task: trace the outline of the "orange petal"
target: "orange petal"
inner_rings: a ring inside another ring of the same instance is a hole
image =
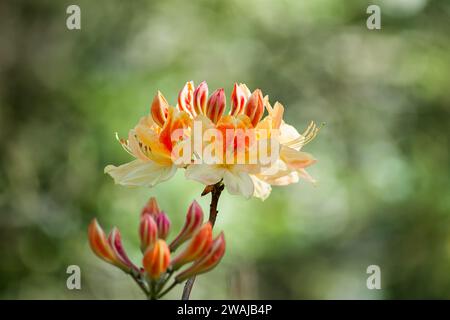
[[[173,108],[169,107],[168,116],[165,125],[162,130],[159,136],[159,140],[171,153],[173,146],[177,141],[172,141],[172,134],[175,130],[182,129],[187,129],[192,125],[192,120],[189,114],[182,111],[178,111]]]

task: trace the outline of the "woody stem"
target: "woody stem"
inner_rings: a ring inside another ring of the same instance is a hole
[[[208,186],[205,190],[210,187],[211,191],[211,198],[209,216],[209,221],[212,227],[214,227],[218,211],[217,208],[218,202],[221,194],[224,189],[224,184],[220,181],[214,185]],[[182,296],[182,300],[189,300],[190,294],[194,284],[196,276],[192,276],[194,277],[189,278],[186,283],[184,287]]]

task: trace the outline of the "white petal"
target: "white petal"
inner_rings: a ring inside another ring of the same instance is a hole
[[[104,172],[109,174],[114,180],[116,184],[127,186],[142,186],[151,187],[160,182],[167,180],[173,176],[176,171],[176,167],[172,165],[168,166],[159,164],[152,161],[135,160],[128,163],[118,166],[109,165],[105,167]]]
[[[290,184],[297,183],[299,180],[299,175],[295,170],[284,175],[280,175],[275,177],[268,177],[268,178],[264,180],[274,186],[285,186]]]
[[[287,124],[283,121],[280,126],[279,131],[279,140],[280,144],[285,144],[291,142],[295,140],[299,140],[301,142],[304,140],[304,136],[303,138],[300,133],[292,126]],[[300,143],[296,146],[295,150],[300,150],[302,143]]]
[[[254,186],[253,182],[248,173],[234,170],[230,170],[225,170],[224,173],[224,178],[223,176],[225,186],[230,194],[238,195],[242,195],[248,199],[253,195],[254,191]]]
[[[185,175],[187,179],[191,179],[202,183],[206,185],[210,185],[215,184],[220,181],[223,177],[224,169],[220,167],[215,165],[201,164],[193,164],[188,166],[186,170]]]
[[[260,199],[264,201],[266,199],[267,199],[271,192],[271,187],[269,183],[265,182],[262,180],[253,175],[250,176],[254,184],[254,191],[253,196]]]

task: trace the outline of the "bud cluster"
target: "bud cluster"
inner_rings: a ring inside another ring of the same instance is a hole
[[[222,231],[217,237],[213,238],[211,222],[203,222],[203,210],[195,200],[191,205],[188,210],[183,228],[169,245],[166,241],[170,231],[171,223],[166,213],[160,209],[155,198],[151,198],[141,212],[139,229],[140,247],[143,254],[142,267],[137,267],[128,257],[122,244],[120,232],[117,228],[113,228],[108,237],[95,219],[90,223],[88,230],[89,243],[94,253],[103,260],[117,267],[130,274],[150,299],[157,299],[164,295],[177,284],[182,282],[193,276],[204,273],[212,269],[219,263],[225,252],[225,240]],[[171,286],[166,289],[164,287],[174,273],[177,273]],[[179,252],[175,253],[178,248]]]

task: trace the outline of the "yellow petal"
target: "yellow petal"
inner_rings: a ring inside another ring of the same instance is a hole
[[[143,148],[147,147],[147,152],[145,153],[148,158],[158,163],[168,165],[172,163],[171,157],[171,153],[164,144],[159,141],[159,135],[155,131],[150,128],[146,126],[140,125],[136,125],[135,130],[136,134],[139,140],[144,144]]]

